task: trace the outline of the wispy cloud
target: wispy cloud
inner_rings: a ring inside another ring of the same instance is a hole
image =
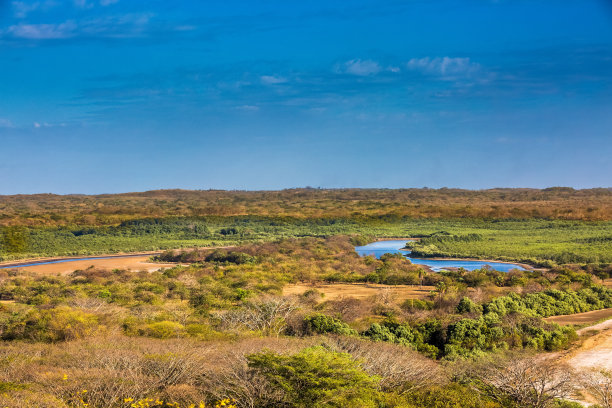
[[[13,128],[16,126],[9,120],[4,118],[0,118],[0,128]]]
[[[93,6],[93,4],[86,0],[73,0],[75,6],[81,8],[92,8]]]
[[[413,58],[406,63],[406,67],[410,70],[417,71],[429,75],[437,76],[444,79],[452,79],[471,76],[480,72],[482,68],[480,64],[471,61],[470,58],[465,58],[449,57],[445,56],[432,58],[428,57],[422,58]]]
[[[5,31],[4,36],[21,39],[38,40],[63,39],[72,37],[76,34],[77,26],[73,20],[58,24],[20,24],[11,26]]]
[[[88,0],[74,0],[74,5],[79,8],[85,9],[89,9],[95,7],[96,3],[92,1]],[[113,4],[118,3],[119,0],[100,0],[98,4],[103,7],[105,7]]]
[[[258,106],[254,105],[243,105],[239,106],[237,106],[233,109],[240,111],[249,112],[256,112],[260,110],[260,109]]]
[[[288,82],[288,79],[284,77],[280,76],[272,75],[264,75],[260,77],[262,83],[268,85],[280,84]]]
[[[53,40],[66,39],[78,37],[101,38],[129,38],[138,37],[144,34],[152,16],[151,14],[126,14],[124,15],[104,17],[80,21],[68,20],[61,23],[51,24],[32,24],[20,23],[9,27],[0,33],[0,37],[7,38],[31,40]]]
[[[65,123],[60,123],[38,122],[34,122],[33,125],[33,127],[37,129],[42,128],[48,128],[61,127],[65,127],[68,125]]]
[[[39,9],[41,6],[41,2],[37,1],[32,3],[21,1],[13,1],[12,4],[14,16],[18,18],[26,18],[28,14]]]
[[[14,16],[19,19],[24,19],[34,12],[47,12],[55,8],[61,7],[64,3],[53,0],[41,0],[35,1],[19,0],[15,0],[10,3],[12,7]],[[120,0],[99,0],[99,2],[88,0],[74,0],[71,2],[66,2],[70,5],[78,9],[92,9],[98,4],[103,7],[109,6],[118,3]]]
[[[382,71],[382,67],[378,62],[371,60],[352,59],[336,67],[336,71],[340,73],[344,73],[359,76],[368,76],[377,74]]]

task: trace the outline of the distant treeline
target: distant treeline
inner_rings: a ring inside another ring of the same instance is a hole
[[[579,190],[563,187],[540,189],[492,189],[488,190],[434,189],[293,189],[278,191],[232,191],[210,190],[206,191],[166,190],[108,195],[55,195],[49,194],[0,196],[0,225],[56,226],[75,225],[117,225],[126,220],[154,217],[161,218],[173,216],[238,216],[242,215],[281,216],[300,218],[355,218],[377,216],[387,217],[390,221],[407,216],[414,218],[473,218],[528,219],[535,218],[577,220],[612,220],[612,190],[608,188]]]
[[[421,257],[451,257],[507,260],[549,267],[559,264],[576,263],[585,264],[612,263],[612,221],[593,222],[562,220],[490,220],[473,218],[459,219],[431,219],[381,215],[356,218],[314,218],[247,216],[167,217],[123,221],[119,225],[101,226],[64,225],[44,227],[0,226],[0,260],[5,260],[41,256],[83,255],[210,246],[227,246],[253,242],[271,241],[281,238],[312,237],[326,237],[340,235],[349,235],[354,246],[372,242],[377,237],[421,237],[420,241],[410,242],[413,253]]]

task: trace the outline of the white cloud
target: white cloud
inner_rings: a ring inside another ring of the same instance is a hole
[[[180,32],[184,32],[197,30],[197,26],[191,25],[182,25],[174,27],[174,30]]]
[[[374,75],[380,72],[382,69],[379,63],[372,60],[368,60],[354,59],[346,62],[339,67],[338,71],[344,73],[360,76],[367,76]]]
[[[146,28],[152,16],[151,14],[127,14],[123,15],[85,20],[78,23],[72,20],[57,24],[19,24],[8,27],[4,32],[0,33],[0,37],[12,37],[17,39],[38,40],[49,40],[64,39],[82,36],[83,37],[116,38],[130,38],[142,35]]]
[[[61,127],[65,127],[68,125],[65,123],[52,123],[44,122],[42,123],[38,122],[34,122],[33,124],[34,128],[48,128]]]
[[[0,118],[0,128],[13,128],[16,126],[9,120],[4,118]]]
[[[12,4],[15,17],[20,18],[25,18],[30,12],[35,11],[40,8],[41,4],[40,2],[29,3],[21,1],[13,1]]]
[[[422,72],[426,74],[438,76],[449,79],[453,78],[470,76],[482,70],[480,64],[472,62],[469,58],[436,57],[434,58],[424,57],[426,58],[414,58],[408,61],[406,65],[408,69]]]
[[[254,105],[243,105],[239,106],[236,106],[235,109],[237,110],[249,112],[254,112],[259,111],[260,108],[258,106]]]
[[[79,8],[91,8],[94,6],[86,0],[74,0],[74,5]]]
[[[268,85],[280,84],[288,82],[287,78],[271,75],[264,75],[260,77],[261,82]]]
[[[44,39],[62,39],[69,38],[75,35],[75,31],[78,26],[72,21],[68,21],[60,24],[22,24],[10,26],[7,30],[7,33],[11,36],[16,38],[37,40]]]

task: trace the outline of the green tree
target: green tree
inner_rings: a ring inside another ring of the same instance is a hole
[[[462,313],[460,314],[469,313],[482,312],[482,307],[474,302],[469,298],[464,296],[458,304],[456,308],[457,313]]]
[[[295,355],[283,355],[268,351],[258,353],[247,356],[249,367],[263,375],[270,383],[274,387],[283,391],[288,402],[295,407],[365,407],[376,407],[380,395],[377,389],[378,378],[369,376],[349,354],[333,352],[322,347],[318,346],[305,349]]]
[[[25,252],[28,246],[28,234],[27,230],[23,227],[6,227],[1,231],[0,238],[0,248],[3,252],[8,253],[21,253]]]

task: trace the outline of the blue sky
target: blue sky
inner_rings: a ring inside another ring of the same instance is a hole
[[[166,188],[274,189],[303,186],[326,187],[461,187],[465,188],[573,186],[579,188],[612,186],[612,0],[532,0],[274,1],[46,0],[0,1],[0,194],[51,192],[56,193],[104,193]]]

